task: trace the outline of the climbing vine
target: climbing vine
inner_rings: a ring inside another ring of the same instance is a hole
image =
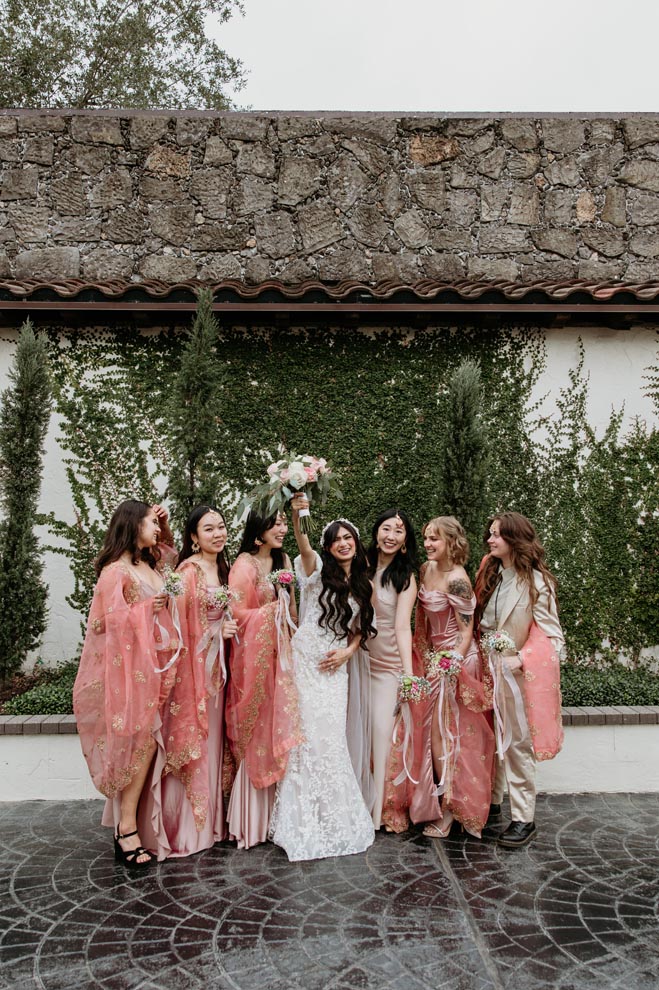
[[[345,499],[327,507],[327,516],[340,511],[367,532],[375,515],[390,504],[406,508],[417,526],[443,509],[444,475],[441,451],[446,446],[448,381],[464,359],[478,363],[483,400],[481,414],[492,454],[483,484],[488,513],[510,507],[532,517],[545,542],[551,566],[559,578],[561,611],[571,656],[582,659],[608,648],[636,658],[643,646],[659,643],[657,588],[659,438],[656,431],[639,422],[623,436],[620,413],[614,413],[603,436],[597,437],[586,422],[588,387],[582,357],[555,401],[559,413],[545,420],[531,398],[545,365],[544,334],[536,329],[504,327],[494,330],[437,328],[359,331],[327,328],[261,329],[220,326],[215,348],[206,358],[214,368],[217,393],[212,412],[214,434],[211,469],[218,475],[216,499],[230,518],[241,495],[262,477],[264,460],[281,446],[326,456],[342,475]],[[49,338],[54,370],[56,402],[75,518],[73,523],[49,517],[58,550],[70,559],[76,584],[70,602],[84,614],[93,586],[92,562],[111,511],[125,495],[156,500],[167,496],[174,432],[167,420],[168,399],[174,388],[187,328],[140,333],[128,326],[105,331],[52,331]],[[656,393],[657,369],[649,369],[648,387]]]

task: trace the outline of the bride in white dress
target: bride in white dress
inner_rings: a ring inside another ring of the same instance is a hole
[[[356,529],[348,520],[337,520],[324,527],[321,558],[312,548],[307,536],[299,532],[298,511],[308,505],[304,496],[297,496],[292,503],[294,532],[300,552],[294,563],[301,594],[299,627],[291,640],[302,731],[306,741],[290,752],[285,776],[278,785],[270,828],[271,840],[284,848],[291,862],[364,852],[375,841],[370,809],[374,796],[370,766],[368,661],[361,648],[373,631],[372,587],[367,575],[368,563]]]

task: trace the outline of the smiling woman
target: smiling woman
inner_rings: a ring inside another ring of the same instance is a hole
[[[370,770],[368,665],[361,649],[373,631],[373,611],[367,559],[356,528],[348,519],[336,519],[323,529],[320,557],[312,548],[308,536],[300,531],[299,511],[309,507],[305,495],[297,495],[292,502],[294,530],[300,554],[294,562],[301,590],[300,625],[292,640],[293,658],[304,740],[290,755],[286,773],[277,790],[270,832],[273,841],[284,848],[291,862],[364,852],[374,841],[374,830],[369,811],[373,798]]]

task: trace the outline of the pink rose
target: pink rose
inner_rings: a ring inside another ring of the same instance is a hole
[[[287,585],[291,584],[293,579],[291,573],[287,571],[283,571],[279,576],[279,580],[281,584]]]
[[[281,481],[284,483],[288,481],[290,478],[291,473],[289,469],[285,467],[281,472],[279,476]]]
[[[315,468],[312,466],[305,466],[304,470],[306,475],[309,482],[315,482],[317,479],[317,474]]]

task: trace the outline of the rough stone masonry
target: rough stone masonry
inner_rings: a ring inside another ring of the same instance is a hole
[[[467,277],[524,282],[575,278],[637,282],[659,277],[659,115],[533,117],[525,115],[419,116],[101,111],[7,111],[0,111],[0,278],[160,279],[170,283],[195,278],[216,282],[230,277],[255,284],[274,277],[293,284],[307,279],[416,282],[423,279],[451,281]]]

